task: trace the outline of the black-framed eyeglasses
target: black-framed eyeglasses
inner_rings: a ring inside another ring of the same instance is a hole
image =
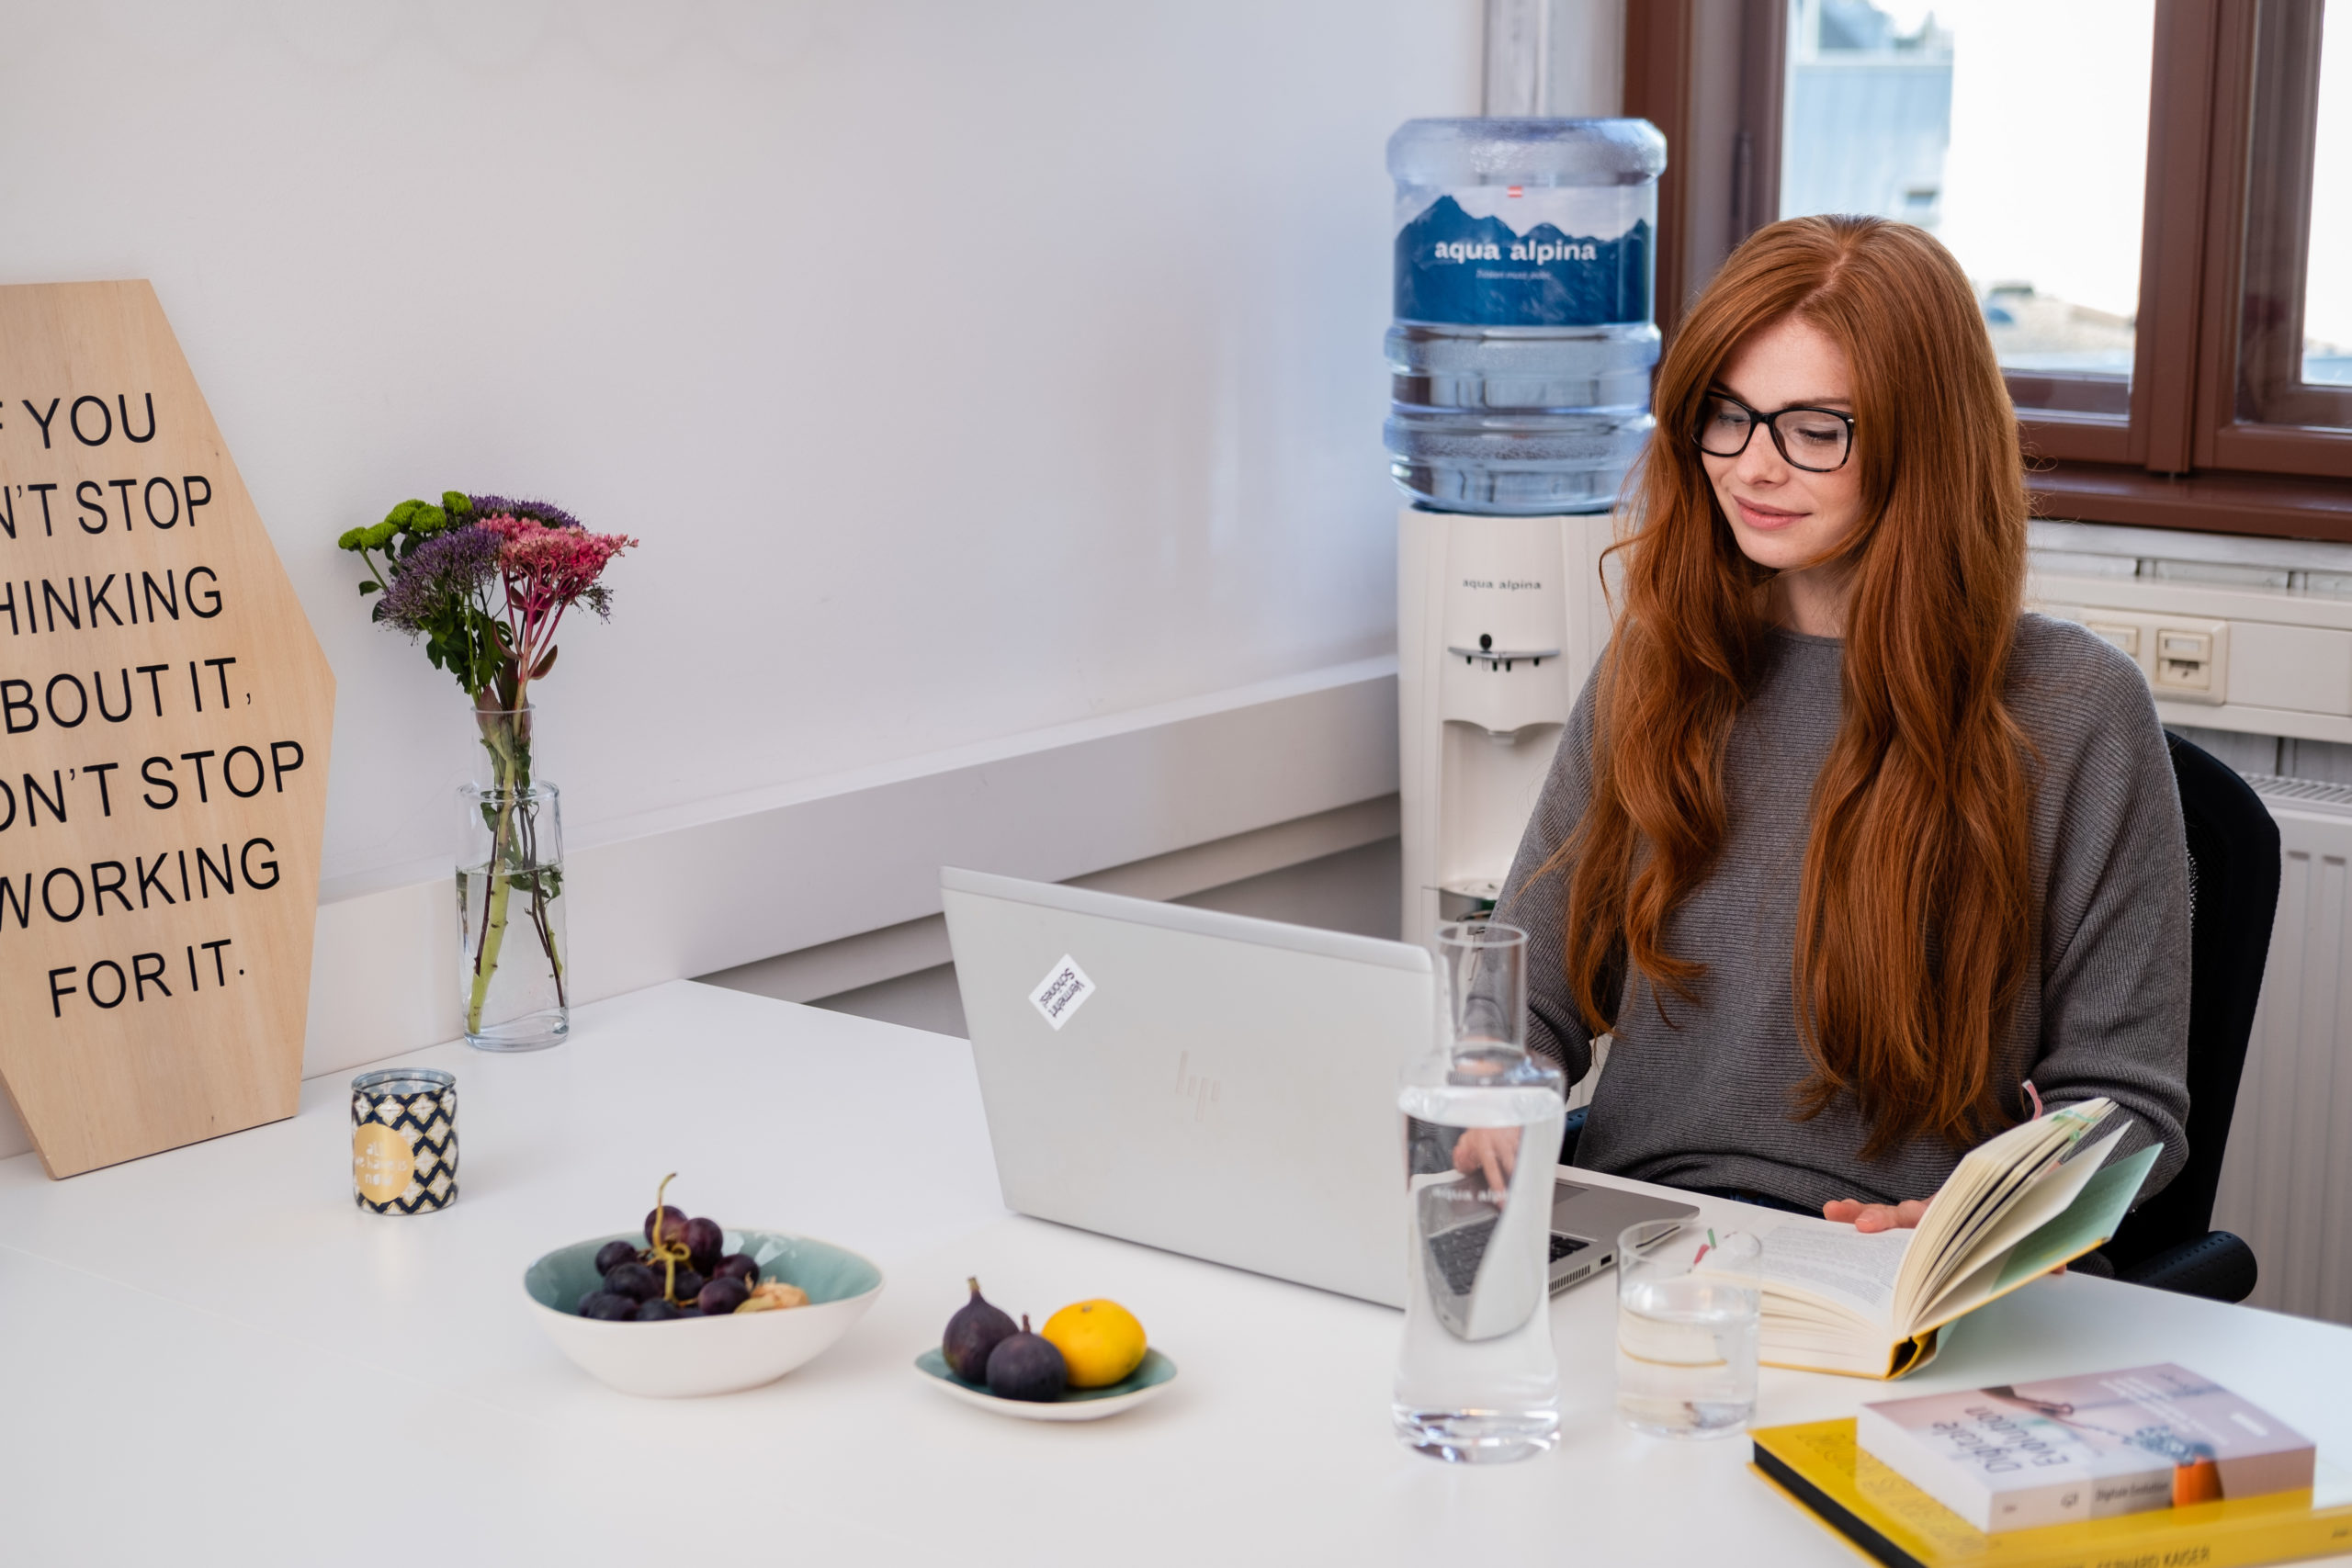
[[[1854,422],[1851,416],[1838,410],[1793,405],[1766,414],[1725,392],[1713,391],[1703,399],[1694,439],[1702,452],[1721,457],[1735,457],[1745,452],[1758,424],[1768,429],[1775,447],[1791,466],[1808,472],[1826,473],[1841,468],[1850,457]]]

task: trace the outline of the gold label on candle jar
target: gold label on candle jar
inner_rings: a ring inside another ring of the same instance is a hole
[[[407,1190],[415,1174],[415,1156],[407,1139],[392,1128],[371,1122],[355,1128],[353,1137],[354,1180],[357,1190],[370,1203],[386,1203],[397,1198]]]

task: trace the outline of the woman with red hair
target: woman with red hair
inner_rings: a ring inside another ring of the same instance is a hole
[[[1657,431],[1629,494],[1614,637],[1579,699],[1497,914],[1531,932],[1531,1040],[1577,1080],[1599,1034],[1613,1037],[1574,1157],[1581,1167],[1852,1220],[1867,1230],[1911,1223],[1967,1147],[2032,1112],[2029,1085],[2049,1104],[2110,1096],[2129,1116],[2119,1150],[2164,1144],[2143,1196],[2166,1182],[2186,1156],[2188,895],[2182,816],[2152,696],[2133,662],[2078,626],[2022,611],[2028,510],[2017,422],[1972,288],[1952,256],[1921,229],[1874,219],[1811,217],[1772,224],[1742,244],[1685,318],[1657,373]]]

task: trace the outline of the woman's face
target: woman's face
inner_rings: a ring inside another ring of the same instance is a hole
[[[1701,454],[1714,491],[1742,552],[1760,567],[1795,572],[1823,559],[1849,536],[1860,520],[1860,463],[1852,453],[1832,472],[1811,472],[1789,463],[1760,422],[1737,457]],[[1817,327],[1791,316],[1756,330],[1735,349],[1712,385],[1763,415],[1799,406],[1852,412],[1850,370],[1841,348]],[[1796,457],[1810,464],[1835,461],[1836,422],[1798,418],[1782,422],[1782,435]]]

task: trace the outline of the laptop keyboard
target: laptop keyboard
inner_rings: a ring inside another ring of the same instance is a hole
[[[1477,1270],[1498,1222],[1490,1219],[1459,1226],[1431,1238],[1428,1244],[1430,1258],[1454,1295],[1468,1295],[1476,1283]],[[1588,1247],[1587,1241],[1555,1232],[1549,1235],[1549,1261],[1554,1263]]]
[[[1493,1218],[1454,1227],[1430,1239],[1427,1245],[1430,1257],[1453,1295],[1467,1296],[1475,1285],[1478,1269],[1498,1222]]]

